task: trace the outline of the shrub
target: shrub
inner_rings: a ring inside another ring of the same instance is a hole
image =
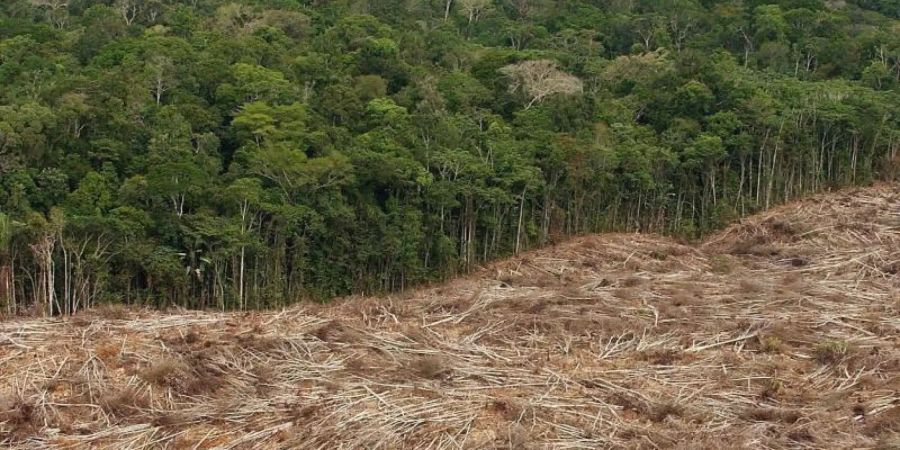
[[[778,354],[782,353],[784,349],[784,345],[782,341],[779,337],[775,336],[759,336],[759,347],[761,352],[766,353],[773,353]]]
[[[849,352],[849,345],[846,341],[838,340],[830,340],[817,345],[814,350],[814,355],[816,360],[823,364],[832,364],[841,361]]]

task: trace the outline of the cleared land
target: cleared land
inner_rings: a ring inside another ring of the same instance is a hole
[[[616,234],[586,237],[500,262],[466,278],[387,299],[351,298],[327,306],[305,305],[279,312],[242,314],[105,309],[66,319],[7,319],[0,324],[0,443],[15,448],[560,448],[898,448],[900,436],[900,186],[881,186],[822,195],[745,220],[693,247],[652,235]]]

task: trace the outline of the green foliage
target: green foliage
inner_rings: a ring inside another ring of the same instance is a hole
[[[12,242],[14,230],[14,225],[11,218],[7,215],[1,212],[0,213],[0,261],[6,262],[6,260],[9,256],[9,252]]]
[[[900,24],[895,0],[709,2],[705,1],[631,2],[458,0],[450,2],[352,2],[250,1],[140,2],[130,11],[109,1],[35,2],[13,0],[0,4],[0,264],[12,263],[15,297],[26,303],[57,301],[54,311],[67,312],[105,300],[203,308],[277,307],[303,298],[392,290],[435,280],[567,234],[639,229],[695,237],[749,213],[819,190],[869,182],[900,173]],[[728,261],[712,261],[718,271],[728,272]]]
[[[818,343],[814,348],[813,352],[815,359],[822,364],[833,364],[839,362],[847,356],[851,352],[852,348],[847,341],[839,340],[829,340]]]

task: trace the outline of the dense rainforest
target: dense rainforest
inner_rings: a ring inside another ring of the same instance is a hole
[[[299,299],[387,291],[444,278],[489,260],[550,242],[561,236],[609,230],[633,230],[697,236],[741,216],[811,192],[893,177],[900,161],[900,0],[865,0],[5,0],[0,3],[0,307],[7,313],[68,314],[103,302],[229,309],[278,307]]]

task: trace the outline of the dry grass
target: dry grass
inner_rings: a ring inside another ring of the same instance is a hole
[[[444,361],[438,357],[430,356],[417,359],[413,364],[412,367],[415,373],[422,378],[431,379],[437,379],[447,372]]]
[[[158,361],[152,361],[150,366],[140,372],[138,376],[145,382],[159,386],[164,386],[172,383],[185,372],[185,367],[183,363],[174,359],[169,358],[165,358]]]
[[[149,449],[516,448],[526,449],[663,448],[698,449],[739,448],[896,448],[900,440],[900,194],[894,185],[824,195],[781,207],[728,228],[695,247],[654,235],[619,234],[585,237],[494,264],[466,278],[388,298],[348,298],[329,305],[302,305],[282,311],[251,314],[153,311],[107,308],[66,319],[4,319],[0,328],[0,447],[18,449],[54,448]]]
[[[122,320],[127,319],[128,315],[127,310],[122,305],[114,304],[105,304],[95,309],[95,313],[104,319],[109,320]]]

